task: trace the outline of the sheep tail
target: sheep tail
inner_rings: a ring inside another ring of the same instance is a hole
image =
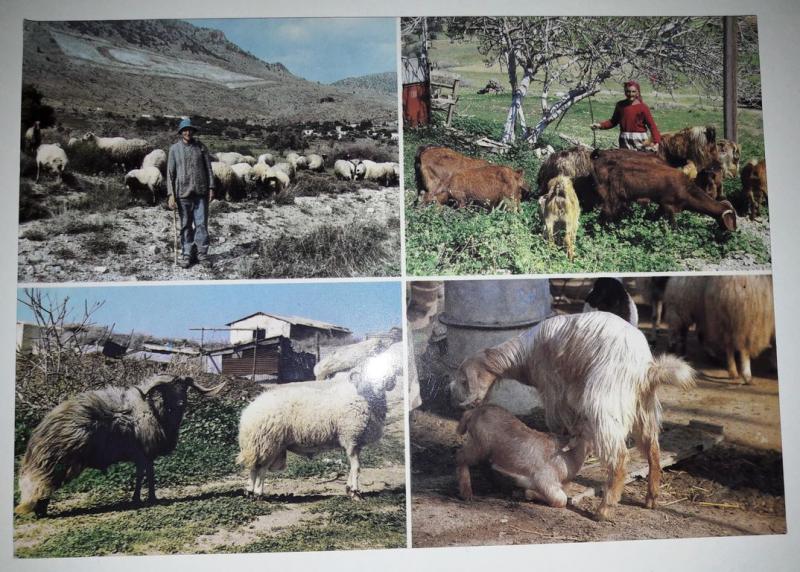
[[[464,435],[467,431],[470,420],[476,410],[472,409],[464,412],[458,425],[457,430],[458,435]]]
[[[665,354],[656,357],[650,366],[647,373],[647,379],[651,388],[655,388],[660,385],[672,385],[684,389],[688,389],[694,386],[695,382],[695,372],[691,366],[684,360],[676,356],[669,354]]]

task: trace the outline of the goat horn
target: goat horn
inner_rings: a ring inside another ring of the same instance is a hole
[[[159,386],[171,383],[176,378],[173,376],[161,374],[157,375],[154,375],[145,382],[135,388],[139,391],[143,398],[146,398],[152,390]]]
[[[191,388],[192,387],[201,393],[208,396],[214,396],[218,394],[221,390],[228,383],[224,381],[220,383],[214,387],[205,387],[197,383],[193,378],[187,377],[185,380]]]

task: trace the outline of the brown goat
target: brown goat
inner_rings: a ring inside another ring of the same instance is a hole
[[[476,203],[491,207],[496,207],[506,200],[510,201],[513,209],[518,210],[522,197],[529,193],[526,184],[523,171],[497,165],[488,165],[456,172],[429,192],[422,202],[437,202],[442,205],[452,200],[460,209],[471,203]]]
[[[434,202],[433,193],[455,173],[477,167],[488,166],[492,164],[484,160],[472,158],[445,147],[429,146],[420,146],[417,151],[415,158],[415,177],[418,194],[425,193],[422,200],[423,204]]]
[[[618,216],[625,203],[648,200],[659,204],[661,211],[667,215],[670,222],[674,224],[674,215],[685,209],[714,217],[724,229],[731,231],[736,229],[736,215],[733,207],[728,201],[716,202],[687,178],[680,170],[655,162],[644,153],[622,153],[618,150],[594,151],[593,158],[595,181],[602,204],[602,212],[605,219],[612,219]]]
[[[553,507],[562,508],[567,505],[567,496],[562,486],[573,479],[584,462],[589,444],[588,440],[579,438],[574,448],[564,451],[568,440],[531,429],[505,409],[492,405],[483,405],[475,409],[466,411],[463,415],[457,429],[460,435],[467,434],[466,443],[456,454],[459,495],[466,500],[472,500],[473,494],[469,467],[489,460],[492,469],[512,479],[516,485],[524,489],[526,498],[540,500]]]
[[[674,133],[665,133],[661,135],[661,141],[658,147],[658,155],[675,167],[681,167],[690,160],[694,162],[698,170],[702,170],[714,162],[719,162],[719,151],[716,144],[716,129],[711,125],[704,127],[688,127]]]
[[[699,172],[693,182],[711,198],[717,200],[724,200],[725,198],[723,187],[723,169],[719,163],[714,163]]]
[[[767,197],[767,180],[765,159],[760,160],[752,159],[744,167],[741,172],[742,189],[746,195],[749,218],[753,220],[760,215],[760,205],[763,199]]]
[[[537,187],[539,196],[547,194],[549,181],[559,176],[564,176],[571,179],[581,207],[585,211],[590,210],[599,203],[595,189],[592,172],[591,149],[584,147],[575,147],[559,151],[550,155],[542,164],[537,175]]]

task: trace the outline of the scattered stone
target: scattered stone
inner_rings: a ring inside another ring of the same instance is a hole
[[[92,269],[94,273],[100,274],[104,274],[108,272],[108,267],[104,266],[96,266]]]

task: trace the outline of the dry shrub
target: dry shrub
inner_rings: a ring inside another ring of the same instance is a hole
[[[339,146],[333,156],[328,156],[328,161],[332,167],[336,160],[351,160],[356,159],[365,160],[369,160],[377,162],[398,162],[398,154],[397,149],[385,148],[377,145],[364,143],[353,143]]]

